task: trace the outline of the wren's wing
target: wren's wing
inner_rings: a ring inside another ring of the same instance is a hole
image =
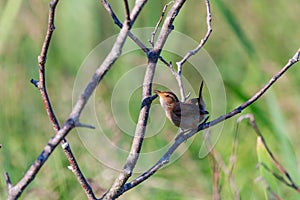
[[[199,110],[198,105],[194,104],[179,102],[177,103],[176,103],[172,110],[171,116],[172,120],[175,125],[184,129],[196,128],[198,124],[202,119],[203,118],[200,114]]]
[[[187,117],[192,115],[193,116],[198,116],[199,114],[199,109],[197,105],[196,104],[184,103],[180,102],[180,103],[175,104],[174,109],[173,107],[173,111],[172,109],[174,115],[179,118],[183,117]]]
[[[178,127],[180,126],[181,118],[181,112],[180,103],[176,103],[173,108],[170,116],[172,122]]]

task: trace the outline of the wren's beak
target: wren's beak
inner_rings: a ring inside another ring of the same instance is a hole
[[[155,95],[153,95],[154,99],[158,97],[160,97],[160,95],[161,91],[157,90],[154,90]]]
[[[154,93],[160,96],[161,91],[157,90],[154,90]]]

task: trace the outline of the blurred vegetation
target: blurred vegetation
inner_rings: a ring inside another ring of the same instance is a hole
[[[5,0],[0,2],[0,134],[0,142],[3,146],[0,150],[1,175],[8,170],[13,183],[17,182],[35,159],[54,132],[46,114],[39,92],[30,82],[31,78],[38,78],[37,56],[39,55],[47,26],[48,8],[49,1],[44,0]],[[213,32],[205,48],[220,70],[226,89],[228,111],[245,101],[275,74],[299,48],[300,40],[299,12],[300,5],[298,0],[272,2],[265,0],[245,1],[218,0],[210,2],[213,16]],[[61,123],[67,118],[72,106],[72,90],[77,71],[85,58],[96,45],[105,39],[117,33],[119,29],[113,23],[110,17],[98,1],[85,1],[62,1],[58,4],[55,24],[56,28],[50,48],[46,66],[47,86],[54,109]],[[299,166],[300,154],[299,142],[300,114],[299,100],[300,71],[299,63],[292,68],[257,102],[243,112],[252,112],[270,147],[298,184],[300,184]],[[198,134],[190,147],[176,162],[160,171],[153,177],[135,189],[126,193],[121,199],[212,199],[212,171],[207,158],[199,159],[198,153],[203,140],[201,134]],[[20,199],[63,199],[85,199],[85,195],[73,174],[67,168],[68,162],[59,147],[50,158],[30,186]],[[243,199],[265,199],[264,183],[255,181],[261,174],[257,168],[256,141],[255,133],[245,121],[240,126],[238,138],[239,143],[237,161],[233,175]],[[85,175],[95,181],[99,188],[108,188],[116,176],[118,172],[108,168],[92,157],[82,144],[76,132],[72,131],[68,137],[71,146]],[[204,1],[187,1],[175,22],[175,30],[183,33],[198,41],[206,32]],[[131,68],[130,62],[117,63],[101,84],[101,97],[109,109],[111,91],[120,76]],[[166,1],[149,1],[133,27],[154,27]],[[229,159],[236,121],[236,117],[226,121],[224,128],[216,147],[225,160]],[[278,182],[276,191],[285,199],[299,199],[299,194]],[[221,177],[222,190],[221,194],[224,199],[232,199],[233,195],[226,176]],[[135,93],[130,106],[133,116],[137,115],[141,95]],[[118,1],[110,1],[112,7],[120,18],[124,19],[123,5]],[[0,178],[0,195],[6,196],[6,186],[4,178]],[[122,146],[129,147],[131,138],[121,135]],[[172,138],[167,136],[150,144],[159,145]],[[175,134],[175,128],[168,124],[165,132]],[[146,63],[146,58],[141,54],[139,62]],[[147,144],[143,150],[151,147]]]

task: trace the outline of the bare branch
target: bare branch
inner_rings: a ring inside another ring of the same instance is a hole
[[[5,179],[8,189],[8,191],[11,190],[11,189],[13,186],[10,179],[9,175],[6,171],[4,174]]]
[[[34,178],[48,158],[60,142],[64,140],[65,137],[78,123],[80,115],[88,100],[98,84],[106,73],[111,67],[121,53],[122,48],[126,39],[129,28],[126,24],[121,30],[117,38],[115,43],[110,52],[104,61],[101,65],[96,71],[92,79],[79,98],[72,111],[69,118],[61,129],[58,127],[55,128],[58,130],[54,137],[51,138],[40,155],[28,170],[20,181],[14,186],[9,190],[8,199],[15,199],[21,195],[24,190]],[[43,50],[39,59],[40,66],[44,66],[47,51],[53,30],[53,26],[48,26],[52,28],[47,31],[46,41],[44,44]],[[146,2],[146,0],[137,2],[131,14],[132,24]],[[53,4],[53,2],[57,3],[59,1],[53,1],[50,5],[50,23],[53,23],[54,9],[56,4]],[[68,158],[73,170],[75,169],[75,160],[74,160]],[[88,194],[88,199],[95,199],[94,195],[92,192]],[[43,83],[36,83],[36,81],[32,81],[36,85],[44,87],[46,85]],[[69,151],[69,145],[65,145],[64,151]],[[44,70],[44,67],[40,67],[41,70]],[[84,188],[85,191],[90,189],[88,188]],[[40,80],[45,80],[43,76]],[[76,174],[77,178],[81,174]],[[89,187],[88,183],[84,185]],[[44,72],[39,74],[44,75]],[[46,107],[48,112],[49,107]],[[48,113],[51,115],[51,112]],[[70,158],[74,158],[73,156]],[[77,171],[78,173],[81,171]]]
[[[146,180],[158,171],[162,167],[169,162],[170,157],[174,152],[181,144],[201,130],[208,129],[208,128],[217,124],[227,119],[232,117],[241,112],[250,105],[263,95],[286,71],[292,66],[299,61],[300,53],[300,47],[295,54],[281,70],[259,91],[247,101],[237,108],[230,112],[212,121],[203,123],[198,126],[198,129],[192,130],[185,134],[180,134],[173,143],[165,154],[148,170],[138,177],[132,181],[124,185],[124,186],[119,192],[120,194],[125,192]]]
[[[212,20],[210,7],[210,3],[209,0],[205,0],[206,6],[207,17],[206,18],[207,27],[207,31],[203,39],[202,38],[198,46],[194,49],[190,51],[186,54],[182,60],[176,63],[178,67],[178,73],[180,73],[182,69],[182,65],[193,55],[194,55],[199,52],[199,51],[205,44],[208,40],[211,34],[212,30],[211,22]]]
[[[95,127],[91,125],[87,124],[84,124],[80,122],[76,122],[75,127],[80,127],[84,128],[95,129]]]
[[[43,43],[42,49],[40,55],[38,56],[39,72],[39,81],[31,80],[31,81],[39,90],[44,103],[47,113],[55,131],[56,132],[61,128],[53,110],[48,93],[46,88],[45,69],[46,60],[49,47],[53,33],[55,29],[54,22],[55,12],[56,6],[59,0],[54,0],[50,2],[50,7],[48,23],[48,27],[45,39]],[[90,186],[86,180],[80,169],[71,149],[71,148],[66,139],[63,139],[61,143],[63,147],[64,146],[68,147],[63,149],[69,162],[73,169],[73,171],[89,199],[95,199],[95,197]]]
[[[108,12],[111,16],[115,24],[120,28],[122,28],[123,25],[118,18],[107,1],[105,0],[101,0],[101,4],[102,3],[104,7]],[[150,53],[150,49],[145,46],[130,30],[128,33],[128,35],[143,51],[148,55]],[[170,67],[170,63],[168,63],[160,54],[159,56],[159,60],[163,62],[166,66]]]
[[[39,72],[39,80],[37,85],[37,81],[31,80],[32,83],[37,86],[41,93],[42,98],[48,115],[52,123],[54,130],[56,131],[60,129],[59,124],[57,120],[51,105],[46,88],[45,73],[45,67],[47,55],[49,47],[53,32],[55,30],[54,21],[55,12],[56,6],[59,1],[60,0],[54,0],[50,2],[50,7],[48,21],[48,27],[47,32],[45,37],[40,55],[38,56]]]
[[[147,122],[150,108],[150,104],[145,104],[144,101],[151,98],[152,88],[152,83],[154,75],[157,62],[162,49],[169,35],[173,29],[173,22],[186,0],[177,0],[169,11],[167,16],[164,22],[156,43],[155,44],[152,51],[148,55],[148,64],[145,75],[143,83],[142,105],[139,116],[130,152],[122,171],[115,181],[110,189],[103,197],[103,199],[113,199],[120,195],[121,189],[132,174],[134,168],[139,157],[140,150],[143,142]]]
[[[128,0],[124,0],[125,10],[125,14],[126,12],[125,16],[126,22],[128,27],[131,27],[130,10],[129,9]]]
[[[173,67],[168,67],[170,68],[172,73],[175,77],[178,83],[181,97],[181,101],[185,102],[186,101],[186,97],[182,80],[182,68],[184,63],[193,55],[194,55],[199,52],[199,51],[205,44],[208,40],[211,34],[212,30],[211,22],[212,20],[209,0],[207,0],[205,1],[206,5],[206,9],[207,17],[206,16],[207,30],[206,35],[201,40],[198,46],[194,49],[189,51],[180,62],[176,62],[177,68],[177,74],[175,71]]]
[[[127,37],[129,31],[129,27],[127,26],[122,26],[122,28],[110,52],[105,59],[98,69],[96,71],[91,80],[77,101],[70,115],[71,118],[75,119],[76,122],[78,120],[80,115],[88,100],[95,89],[104,76],[112,66],[117,59],[121,54],[121,51]],[[140,12],[142,8],[147,1],[148,0],[145,0],[141,1],[137,1],[131,13],[131,23],[133,24],[137,16]]]
[[[171,4],[175,2],[173,1],[171,1],[165,5],[162,11],[162,13],[156,25],[154,30],[151,35],[151,40],[150,38],[149,42],[152,46],[153,48],[154,46],[154,39],[160,24],[161,24],[162,21],[165,14],[167,7]]]
[[[72,128],[74,128],[75,122],[71,119],[69,119],[64,125],[49,141],[47,145],[46,145],[41,153],[35,161],[30,167],[25,174],[18,183],[9,189],[8,194],[7,200],[14,200],[18,198],[26,188],[33,180],[43,165],[57,146]]]
[[[291,59],[290,58],[287,64],[276,74],[275,74],[263,88],[256,93],[248,100],[244,103],[230,112],[224,115],[223,115],[216,119],[212,121],[206,123],[199,126],[197,131],[203,130],[208,128],[221,122],[236,115],[236,114],[240,113],[246,108],[253,103],[263,95],[279,78],[292,66],[299,61],[300,53],[300,47]],[[193,135],[193,133],[189,134],[192,135]]]

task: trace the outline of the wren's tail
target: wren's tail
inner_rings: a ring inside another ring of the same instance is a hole
[[[202,80],[201,85],[199,91],[199,95],[197,99],[198,99],[198,103],[200,114],[208,114],[210,113],[206,110],[205,103],[202,96],[203,85],[203,81]]]

